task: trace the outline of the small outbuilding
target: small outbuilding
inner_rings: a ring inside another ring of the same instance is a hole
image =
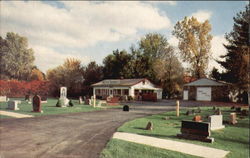
[[[229,87],[227,84],[209,79],[207,78],[202,78],[195,81],[185,84],[183,90],[183,100],[188,100],[207,101],[228,101],[229,95]]]
[[[152,94],[152,93],[156,94],[157,98],[158,99],[162,99],[162,88],[160,88],[155,85],[147,79],[143,78],[144,79],[109,79],[103,80],[97,83],[91,85],[93,88],[93,94],[100,98],[104,99],[108,97],[109,96],[130,96],[135,99],[136,99],[143,95],[144,94]]]

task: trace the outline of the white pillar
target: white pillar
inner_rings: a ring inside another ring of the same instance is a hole
[[[176,116],[179,117],[179,100],[177,100],[176,103]]]
[[[96,88],[94,86],[93,91],[93,95],[95,95],[95,90]]]
[[[134,96],[134,88],[132,87],[130,88],[129,89],[129,96],[135,97]]]
[[[96,105],[96,95],[93,95],[93,107],[97,106]]]

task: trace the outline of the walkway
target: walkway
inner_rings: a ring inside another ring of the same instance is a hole
[[[27,115],[13,112],[1,111],[0,110],[0,115],[4,115],[17,118],[23,118],[34,117],[31,115]]]
[[[115,132],[117,133],[114,133],[113,138],[119,139],[131,142],[148,145],[151,146],[169,150],[180,152],[191,155],[198,156],[206,158],[222,158],[226,156],[229,152],[230,151],[226,151],[218,149],[193,144],[181,142],[170,140],[163,139],[135,134],[119,132]]]

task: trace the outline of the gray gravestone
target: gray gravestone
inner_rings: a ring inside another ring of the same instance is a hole
[[[18,101],[14,100],[15,101],[8,101],[8,109],[13,110],[19,110],[18,105]]]
[[[33,98],[33,112],[42,112],[41,107],[41,97],[39,95],[35,95]]]
[[[181,132],[181,134],[177,134],[177,137],[182,138],[194,140],[198,140],[206,142],[208,142],[212,143],[214,140],[214,138],[210,138],[209,136],[211,135],[210,128],[210,123],[202,122],[186,121],[182,121]]]
[[[153,123],[152,122],[148,122],[147,127],[146,125],[146,130],[153,130]]]
[[[223,115],[212,115],[210,116],[209,117],[209,123],[210,121],[211,130],[216,130],[225,128],[226,127],[222,124],[223,122]]]
[[[229,123],[234,125],[235,123],[236,125],[237,121],[236,113],[230,113],[230,119]]]

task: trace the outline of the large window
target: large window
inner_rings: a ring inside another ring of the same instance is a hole
[[[122,90],[125,92],[123,94],[125,95],[129,95],[129,90],[127,89]]]

